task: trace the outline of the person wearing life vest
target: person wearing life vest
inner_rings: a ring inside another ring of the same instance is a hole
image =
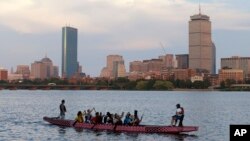
[[[183,123],[184,115],[184,108],[179,105],[181,104],[177,104],[176,106],[177,110],[176,108],[176,114],[173,116],[172,117],[171,125],[174,126],[176,126],[176,125],[179,119],[179,125],[178,126],[183,126],[182,121]]]

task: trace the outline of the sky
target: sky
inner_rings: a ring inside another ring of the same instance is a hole
[[[47,55],[52,60],[54,65],[58,66],[61,72],[62,32],[62,27],[67,25],[78,29],[78,60],[83,69],[86,74],[94,77],[99,76],[102,68],[106,66],[106,56],[113,54],[122,55],[125,61],[127,71],[129,71],[129,62],[137,60],[141,60],[155,58],[166,53],[171,54],[188,54],[188,22],[191,16],[199,12],[199,0],[72,0],[0,0],[0,66],[9,70],[13,67],[15,72],[17,65],[30,65],[35,61],[40,60]],[[217,69],[220,69],[220,58],[225,57],[237,56],[250,57],[250,0],[200,0],[201,9],[201,13],[209,16],[212,23],[212,38],[216,46],[217,58]],[[163,44],[165,51],[160,45]]]

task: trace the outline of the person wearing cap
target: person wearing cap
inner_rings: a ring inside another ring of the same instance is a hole
[[[66,118],[65,117],[66,108],[64,104],[65,102],[65,100],[62,100],[60,106],[59,105],[60,113],[60,118],[62,119]]]
[[[181,104],[177,104],[176,106],[177,110],[176,108],[176,113],[173,117],[172,115],[171,126],[176,126],[177,121],[179,120],[179,126],[182,126],[182,122],[184,117],[184,108],[179,105]]]

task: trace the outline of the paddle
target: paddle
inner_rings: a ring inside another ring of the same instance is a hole
[[[144,110],[141,116],[141,118],[139,122],[139,124],[142,120],[144,115],[144,111],[146,110]]]
[[[75,126],[75,125],[77,122],[77,120],[75,120],[75,121],[72,125],[74,128]]]

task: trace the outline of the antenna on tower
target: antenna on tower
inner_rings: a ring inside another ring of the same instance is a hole
[[[199,1],[199,15],[201,15],[201,7],[200,0]]]

